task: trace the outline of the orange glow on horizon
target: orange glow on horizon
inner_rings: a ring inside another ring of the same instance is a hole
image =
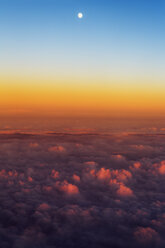
[[[60,114],[64,115],[84,114],[89,115],[93,114],[100,115],[113,115],[117,113],[132,115],[136,114],[146,115],[144,114],[152,115],[156,114],[161,115],[165,110],[165,102],[163,89],[158,87],[148,87],[144,85],[136,83],[133,84],[120,82],[116,83],[106,83],[102,82],[97,83],[85,81],[85,83],[81,82],[76,83],[70,79],[68,81],[50,80],[49,81],[43,80],[29,80],[28,78],[23,80],[17,79],[11,80],[1,79],[2,82],[0,86],[0,115],[9,115],[13,114],[18,115],[27,115],[36,116]]]

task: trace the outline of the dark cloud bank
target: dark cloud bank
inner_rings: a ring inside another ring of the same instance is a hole
[[[13,134],[0,134],[0,247],[5,248],[61,248],[65,247],[72,248],[128,248],[136,247],[157,248],[165,247],[165,136],[158,134],[151,135],[129,134],[118,135],[78,134],[59,134],[37,135]]]

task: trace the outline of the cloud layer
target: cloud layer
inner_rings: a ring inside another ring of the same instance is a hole
[[[65,247],[74,248],[80,247],[85,248],[97,248],[108,247],[117,248],[148,247],[163,248],[165,244],[164,232],[165,228],[165,152],[164,135],[154,134],[145,135],[135,134],[107,135],[91,134],[60,134],[38,135],[12,134],[0,134],[0,243],[2,248],[61,248]]]

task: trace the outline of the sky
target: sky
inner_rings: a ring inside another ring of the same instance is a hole
[[[165,65],[165,34],[164,30],[165,20],[165,1],[159,0],[88,0],[0,0],[0,96],[0,116],[20,115],[39,116],[44,114],[52,116],[56,114],[73,116],[78,115],[93,115],[104,116],[118,115],[161,116],[165,111],[165,75],[164,71]],[[78,20],[77,13],[83,12],[83,18]]]
[[[105,247],[128,248],[165,248],[165,102],[165,0],[0,0],[0,194],[0,247],[5,248],[78,248],[101,248]],[[78,13],[83,13],[83,18],[78,19]]]

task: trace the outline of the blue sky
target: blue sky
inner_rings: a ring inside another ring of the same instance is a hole
[[[109,77],[109,74],[116,76],[121,75],[146,76],[155,72],[155,76],[159,76],[164,78],[165,52],[164,46],[165,42],[165,1],[161,0],[78,0],[0,0],[0,34],[1,38],[0,43],[0,63],[2,71],[19,72],[21,70],[28,73],[44,73],[48,75],[61,75],[65,72],[68,76],[76,74],[90,76],[96,74]],[[84,17],[81,21],[76,17],[79,11],[83,12]]]

